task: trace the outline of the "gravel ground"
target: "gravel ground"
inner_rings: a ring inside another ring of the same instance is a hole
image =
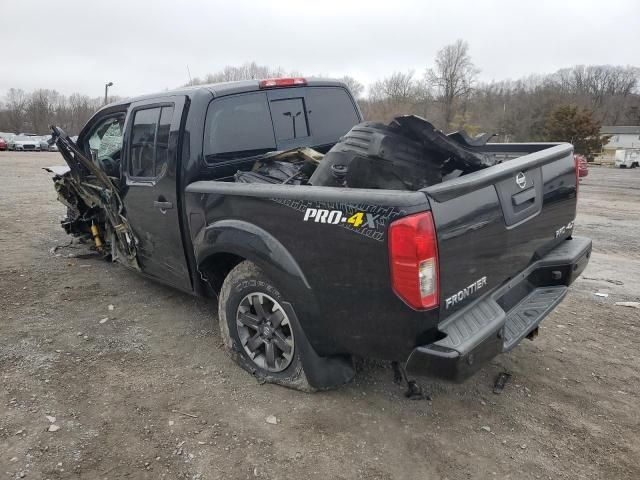
[[[640,275],[640,170],[592,169],[581,185],[576,234],[594,238],[594,252],[590,264],[564,301],[543,323],[539,337],[494,360],[465,384],[453,385],[419,378],[432,401],[406,401],[387,364],[364,362],[354,382],[337,390],[308,395],[271,385],[262,385],[232,363],[224,353],[217,329],[215,305],[151,282],[119,266],[84,255],[88,252],[76,244],[49,251],[70,241],[58,225],[65,208],[58,203],[49,176],[40,167],[63,163],[59,154],[0,152],[0,436],[0,478],[284,479],[503,478],[521,479],[546,478],[640,479],[640,339],[640,310],[614,304],[621,301],[638,301],[637,282]],[[492,394],[493,379],[504,369],[513,374],[502,395]],[[265,421],[273,414],[278,424]]]

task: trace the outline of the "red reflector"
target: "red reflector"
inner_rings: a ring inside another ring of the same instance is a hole
[[[410,306],[415,309],[429,309],[439,306],[439,270],[436,232],[431,212],[424,212],[402,218],[392,223],[389,228],[389,246],[391,277],[392,286],[395,293]]]
[[[260,88],[268,88],[287,87],[303,85],[306,85],[307,83],[306,79],[301,77],[293,77],[291,78],[284,78],[268,79],[260,80],[259,85]]]

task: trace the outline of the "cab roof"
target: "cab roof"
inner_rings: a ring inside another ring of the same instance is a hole
[[[347,88],[343,81],[319,78],[306,78],[306,84],[293,86],[279,87],[261,88],[260,83],[261,79],[224,82],[181,87],[176,89],[124,99],[116,102],[110,103],[99,110],[110,110],[120,106],[127,106],[132,103],[145,100],[159,99],[165,97],[179,95],[184,95],[192,97],[201,92],[207,92],[216,97],[247,92],[285,88],[318,87],[342,87]]]

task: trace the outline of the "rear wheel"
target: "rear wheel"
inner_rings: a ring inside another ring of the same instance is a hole
[[[219,298],[218,313],[221,336],[232,358],[242,367],[257,377],[266,381],[305,391],[313,390],[308,383],[302,364],[301,349],[297,348],[296,340],[301,334],[299,327],[288,315],[283,305],[285,301],[280,291],[255,264],[245,261],[237,265],[224,280]]]

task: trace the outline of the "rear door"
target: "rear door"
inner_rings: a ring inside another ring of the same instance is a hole
[[[529,145],[529,152],[520,152],[521,157],[426,189],[431,205],[438,238],[441,295],[440,302],[442,319],[512,278],[571,234],[576,211],[576,176],[571,144],[557,145]],[[487,148],[528,148],[506,144]],[[529,154],[532,148],[541,150]]]
[[[124,203],[127,217],[138,240],[138,257],[143,272],[163,282],[185,290],[191,290],[190,277],[183,244],[179,219],[179,199],[177,189],[178,156],[180,141],[180,127],[186,100],[183,96],[173,96],[154,101],[143,101],[132,104],[128,114],[124,150],[125,161],[123,168],[125,183]]]

